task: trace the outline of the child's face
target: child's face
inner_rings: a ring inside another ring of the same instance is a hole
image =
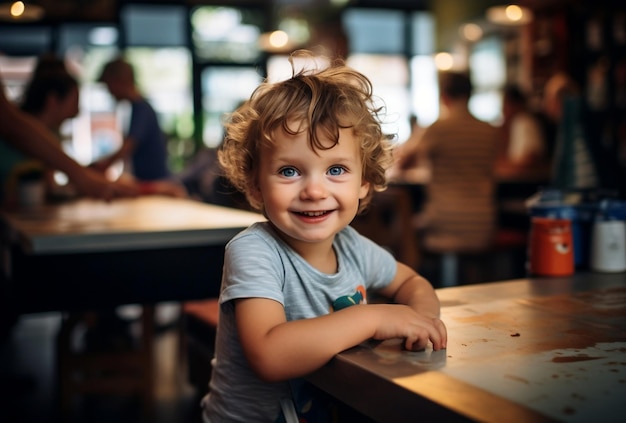
[[[283,234],[288,243],[297,250],[297,246],[306,243],[319,243],[328,242],[329,247],[335,235],[352,221],[358,210],[360,200],[367,195],[370,184],[362,180],[362,165],[359,142],[350,129],[340,129],[339,143],[329,150],[313,151],[309,144],[307,134],[289,135],[280,130],[275,134],[275,145],[262,149],[258,179],[259,194],[267,217]]]

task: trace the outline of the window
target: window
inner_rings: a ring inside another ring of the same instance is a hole
[[[374,89],[374,95],[381,100],[380,105],[384,105],[383,122],[383,132],[390,135],[394,135],[397,141],[407,139],[410,132],[408,115],[410,108],[410,102],[408,88],[409,83],[408,70],[408,65],[405,57],[398,55],[365,55],[355,54],[348,58],[347,64],[365,74],[372,82]]]
[[[469,61],[470,75],[474,89],[469,105],[470,111],[479,119],[492,123],[497,123],[501,116],[501,91],[506,82],[506,66],[501,39],[494,37],[489,37],[476,43],[470,54]]]
[[[0,55],[0,74],[2,77],[5,93],[8,99],[14,101],[18,101],[24,90],[36,62],[36,57],[34,56],[17,57],[5,56]]]
[[[424,127],[428,126],[438,119],[439,115],[439,102],[438,79],[437,69],[433,59],[432,55],[418,55],[411,58],[411,107],[417,119],[420,126]]]
[[[187,46],[186,32],[187,24],[187,12],[185,6],[163,6],[130,4],[123,7],[121,11],[121,17],[126,36],[127,45],[134,46],[169,47],[182,46]]]
[[[242,9],[226,7],[203,6],[194,9],[191,16],[192,41],[196,55],[200,60],[207,61],[242,63],[248,63],[256,61],[260,54],[258,40],[262,32],[264,16],[262,11],[251,9]]]
[[[344,14],[343,20],[348,34],[349,43],[351,52],[357,54],[401,54],[405,52],[404,31],[404,14],[402,11],[371,9],[348,9]]]
[[[288,79],[292,76],[293,69],[291,64],[289,62],[289,57],[286,55],[273,55],[268,61],[267,67],[268,79],[271,82],[276,82]],[[302,69],[324,69],[328,67],[330,63],[326,59],[328,58],[317,57],[313,58],[305,57],[301,57],[294,60],[295,70],[296,73]]]
[[[185,161],[194,151],[192,138],[194,129],[193,120],[193,107],[191,81],[191,55],[188,49],[183,47],[153,48],[133,47],[125,50],[125,55],[134,68],[136,80],[140,90],[156,111],[161,128],[169,137],[170,167],[173,171],[180,170]]]
[[[79,55],[92,48],[102,48],[106,47],[113,48],[117,45],[118,37],[118,31],[116,27],[108,25],[80,24],[63,24],[58,31],[59,34],[57,51],[59,55]]]
[[[0,27],[0,54],[11,56],[36,56],[50,50],[52,36],[50,28],[46,27],[38,27],[30,26],[26,27],[10,26],[5,27]]]
[[[231,112],[250,96],[262,79],[254,67],[235,67],[221,66],[219,67],[208,67],[203,70],[201,77],[202,84],[203,134],[203,143],[209,147],[217,147],[222,141],[224,133],[223,128],[223,118],[225,113]]]
[[[437,75],[432,58],[434,42],[434,22],[430,13],[422,12],[407,12],[396,10],[352,8],[345,11],[344,22],[350,42],[351,55],[348,59],[349,65],[362,72],[372,80],[375,95],[381,97],[386,106],[386,119],[383,129],[386,133],[395,134],[399,143],[409,138],[411,130],[408,116],[415,114],[420,124],[425,126],[431,123],[438,117],[439,105],[437,87]]]

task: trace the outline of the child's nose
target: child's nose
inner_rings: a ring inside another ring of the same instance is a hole
[[[328,194],[327,188],[323,179],[314,177],[310,177],[306,179],[305,184],[301,193],[301,199],[316,199],[325,198]]]

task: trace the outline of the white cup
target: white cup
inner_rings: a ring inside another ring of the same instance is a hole
[[[591,269],[600,272],[621,272],[626,271],[626,222],[617,220],[611,221],[599,221],[594,224],[592,232],[592,239],[590,265]]]

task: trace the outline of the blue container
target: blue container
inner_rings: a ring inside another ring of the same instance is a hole
[[[597,208],[597,216],[596,216],[598,220],[615,220],[626,221],[626,201],[620,200],[614,200],[604,200],[600,202]]]

